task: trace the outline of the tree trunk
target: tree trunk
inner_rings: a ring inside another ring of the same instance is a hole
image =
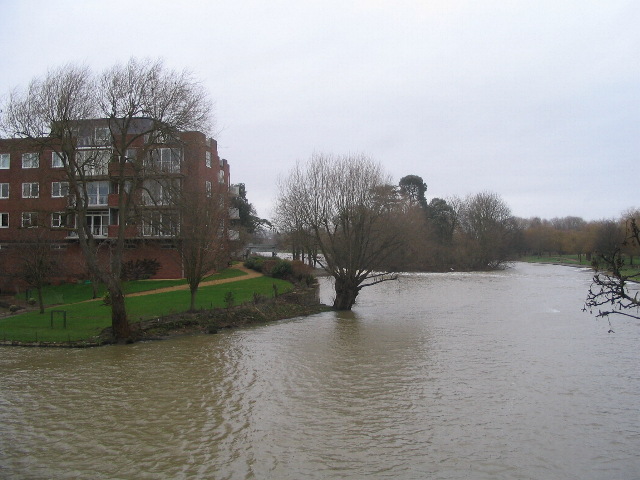
[[[112,328],[114,337],[118,343],[124,343],[131,338],[131,330],[126,311],[124,295],[120,286],[117,286],[109,288],[109,292],[111,304],[112,316]]]
[[[195,288],[191,287],[190,288],[190,306],[189,311],[193,313],[196,309],[195,305],[196,303],[196,298],[198,289],[197,285]]]
[[[354,304],[360,288],[352,281],[335,278],[335,289],[336,297],[334,301],[333,308],[337,310],[351,310]]]
[[[40,314],[44,314],[45,312],[43,300],[42,290],[42,286],[40,284],[37,288],[38,295],[39,311]]]

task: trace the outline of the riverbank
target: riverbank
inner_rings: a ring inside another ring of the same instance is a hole
[[[272,298],[258,297],[254,302],[228,308],[203,309],[197,312],[187,312],[164,315],[152,319],[140,321],[132,324],[134,332],[130,343],[142,341],[163,340],[183,335],[204,334],[214,334],[225,330],[249,327],[301,316],[306,316],[330,310],[328,306],[318,303],[316,288],[303,288]],[[0,346],[44,347],[61,348],[85,348],[114,344],[111,327],[107,327],[98,336],[91,339],[72,340],[56,342],[38,341],[27,342],[12,340],[0,340]]]

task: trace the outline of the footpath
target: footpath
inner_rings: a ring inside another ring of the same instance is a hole
[[[241,281],[262,276],[262,274],[253,270],[246,268],[242,264],[238,264],[231,267],[231,268],[239,270],[245,273],[245,275],[239,276],[216,280],[204,281],[200,283],[199,287],[203,287]],[[190,289],[188,284],[180,285],[152,290],[127,294],[126,297],[131,297],[156,294],[174,291],[186,290]]]

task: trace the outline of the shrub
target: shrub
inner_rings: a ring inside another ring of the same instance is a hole
[[[9,311],[12,313],[14,313],[21,309],[20,308],[20,307],[16,305],[10,305],[9,307]]]
[[[263,266],[265,259],[264,257],[258,256],[248,257],[247,259],[244,263],[244,267],[263,273]]]
[[[235,300],[233,291],[227,291],[224,297],[224,301],[226,308],[230,308],[234,306]]]
[[[292,275],[293,271],[293,267],[291,262],[284,260],[277,260],[271,269],[271,274],[274,278],[287,279]]]
[[[317,282],[311,273],[312,269],[303,262],[296,260],[292,261],[281,259],[273,259],[257,256],[248,258],[245,262],[244,266],[270,276],[281,279],[303,284],[310,286]]]
[[[254,292],[253,295],[253,303],[256,304],[264,303],[267,299],[268,298],[264,295]]]
[[[122,265],[121,280],[136,280],[147,279],[155,275],[161,266],[159,262],[154,259],[144,258],[146,259],[141,259],[131,260],[123,263]]]
[[[265,275],[272,276],[272,272],[274,267],[275,267],[278,262],[278,260],[270,259],[265,259],[262,264],[262,273]]]
[[[27,300],[27,303],[32,306],[36,304],[36,299],[32,297]]]

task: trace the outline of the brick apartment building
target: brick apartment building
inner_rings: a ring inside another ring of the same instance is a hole
[[[21,284],[15,273],[20,267],[16,249],[36,227],[45,236],[60,268],[59,275],[54,281],[77,281],[87,278],[88,272],[79,244],[74,209],[75,196],[70,194],[69,183],[62,160],[53,148],[40,147],[44,143],[22,139],[0,139],[0,291],[13,291]],[[155,259],[161,267],[154,278],[182,278],[183,274],[180,256],[174,242],[176,230],[180,228],[178,215],[159,201],[149,202],[150,196],[162,197],[163,184],[158,177],[186,188],[202,192],[221,191],[229,192],[231,188],[228,162],[218,156],[216,141],[197,131],[178,132],[171,142],[166,143],[141,136],[127,149],[126,156],[135,159],[144,154],[143,161],[131,162],[131,169],[136,165],[153,166],[155,181],[137,193],[134,201],[137,207],[146,208],[148,214],[142,219],[133,220],[126,228],[127,246],[123,261],[139,259]],[[86,190],[86,216],[91,232],[98,243],[106,245],[118,234],[118,179],[122,172],[116,169],[117,163],[111,161],[113,154],[111,134],[106,120],[89,120],[78,123],[76,157],[92,158],[84,170]],[[136,119],[143,124],[148,119]],[[133,170],[125,175],[134,175]]]

